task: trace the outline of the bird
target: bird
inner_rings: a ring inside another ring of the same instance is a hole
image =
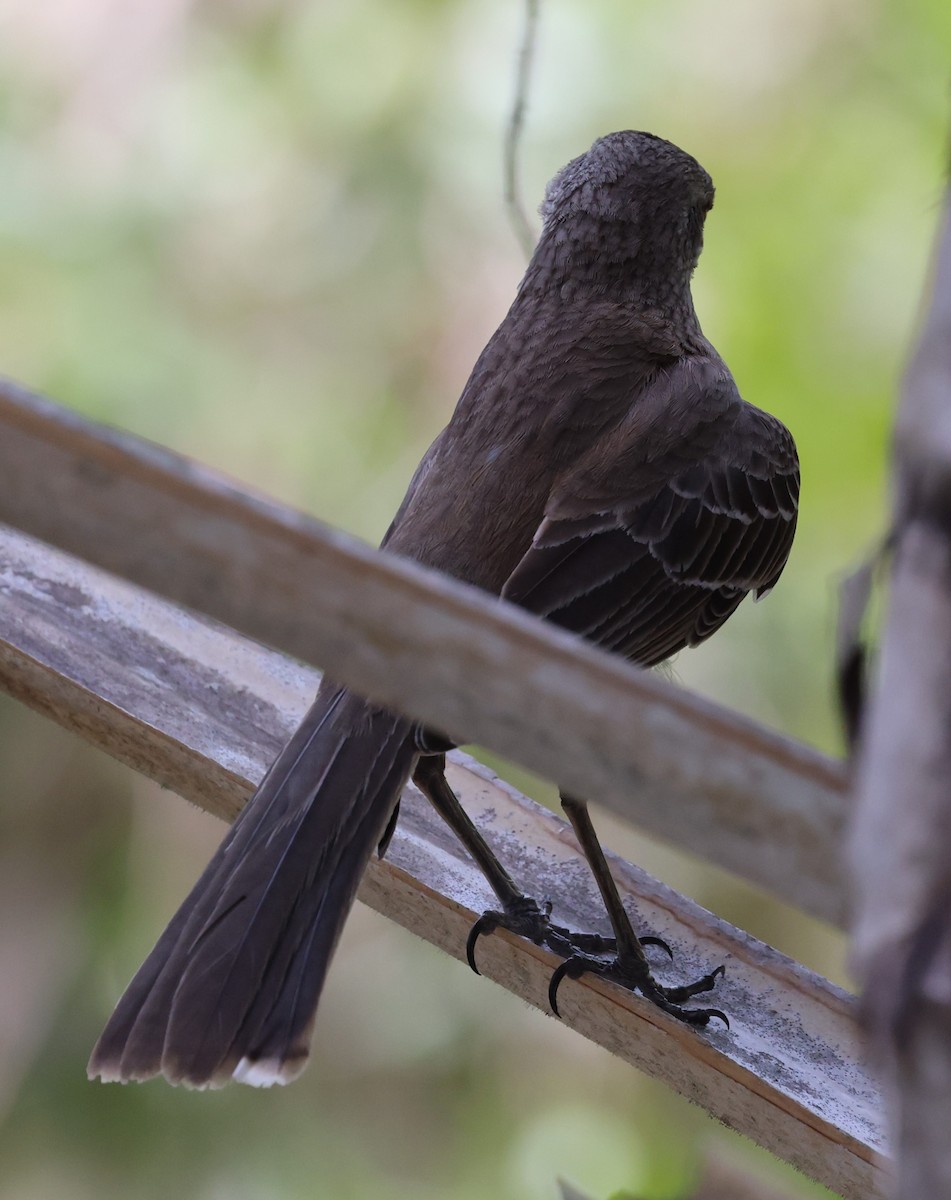
[[[797,522],[800,474],[794,438],[779,420],[743,399],[728,368],[701,330],[690,288],[715,190],[709,174],[690,154],[655,134],[625,129],[602,137],[558,172],[546,188],[539,239],[511,307],[480,355],[447,425],[425,453],[382,543],[382,550],[442,571],[648,669],[715,634],[748,594],[760,597],[771,591],[787,563]],[[550,908],[523,894],[466,813],[445,779],[446,735],[370,702],[325,676],[312,705],[119,1001],[89,1059],[88,1077],[122,1082],[162,1075],[171,1083],[204,1089],[235,1081],[256,1086],[289,1083],[306,1066],[321,988],[363,872],[374,852],[384,853],[397,819],[402,789],[412,778],[455,830],[487,877],[500,902],[474,925],[466,951],[473,967],[476,940],[501,925],[563,953],[549,992],[554,1009],[560,979],[593,970],[635,990],[679,1019],[700,1027],[725,1013],[685,1003],[713,986],[723,967],[682,988],[664,988],[654,980],[642,947],[660,939],[637,935],[620,899],[583,798],[562,793],[562,804],[592,869],[614,931],[607,953],[550,922]]]

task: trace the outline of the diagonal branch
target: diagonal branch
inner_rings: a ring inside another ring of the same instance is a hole
[[[842,765],[666,681],[618,660],[516,609],[448,578],[376,551],[293,510],[248,493],[197,464],[134,437],[98,426],[10,384],[0,387],[0,520],[307,661],[316,663],[356,690],[464,739],[478,742],[554,780],[568,791],[594,798],[655,833],[735,872],[812,913],[837,922],[844,913],[839,844],[847,779]]]
[[[233,816],[309,703],[317,681],[313,671],[19,533],[0,530],[0,686],[141,771],[218,814]],[[716,996],[734,1019],[734,1029],[697,1033],[636,998],[590,976],[564,986],[562,1008],[567,1025],[668,1084],[847,1198],[883,1196],[879,1100],[861,1068],[849,999],[841,991],[617,858],[611,865],[624,897],[636,907],[644,924],[672,944],[678,973],[693,976],[722,961],[728,970]],[[480,874],[428,806],[410,789],[387,861],[371,864],[360,894],[367,903],[459,958],[473,917],[492,901]],[[555,900],[555,919],[577,928],[597,928],[603,911],[565,823],[508,788],[464,755],[456,755],[449,778],[471,814],[529,892]],[[508,935],[496,935],[479,943],[480,968],[533,1005],[547,1010],[547,984],[556,961],[543,950]]]

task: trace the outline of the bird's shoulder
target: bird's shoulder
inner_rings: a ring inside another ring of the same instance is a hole
[[[587,596],[593,575],[619,581],[623,571],[650,569],[664,587],[674,583],[707,591],[722,589],[729,602],[716,620],[721,624],[746,592],[764,593],[776,582],[786,562],[795,532],[799,491],[799,468],[793,437],[779,420],[742,399],[725,365],[713,355],[692,357],[656,374],[625,416],[556,480],[532,544],[506,584],[504,595],[537,611],[554,612],[564,599],[558,575],[571,562],[571,579],[582,578]],[[693,630],[682,644],[704,638],[717,624],[704,623],[702,633]]]
[[[709,511],[747,521],[768,513],[793,520],[799,503],[799,463],[793,436],[780,420],[742,399],[729,370],[715,354],[689,356],[657,369],[630,406],[623,419],[607,431],[555,480],[546,509],[544,538],[554,536],[553,524],[563,533],[580,522],[594,526],[622,515],[628,523],[636,510],[649,508],[659,493],[670,492],[684,500],[695,500]]]

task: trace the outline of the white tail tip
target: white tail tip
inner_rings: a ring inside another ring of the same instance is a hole
[[[296,1079],[304,1068],[306,1061],[289,1062],[272,1059],[262,1059],[253,1061],[243,1057],[233,1070],[232,1078],[237,1082],[251,1086],[265,1088],[277,1085],[285,1085]]]

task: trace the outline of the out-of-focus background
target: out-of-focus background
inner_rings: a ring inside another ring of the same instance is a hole
[[[0,0],[0,370],[82,412],[170,445],[373,541],[382,534],[419,456],[448,415],[476,356],[509,304],[524,264],[501,203],[501,151],[522,11],[512,0],[73,0]],[[598,1198],[621,1192],[662,1200],[684,1195],[710,1142],[805,1196],[820,1193],[680,1099],[376,916],[356,911],[326,989],[310,1071],[287,1091],[184,1094],[159,1083],[121,1089],[86,1083],[85,1058],[113,1002],[222,833],[215,822],[7,700],[0,706],[0,1198],[220,1197],[544,1200],[562,1175]],[[803,456],[803,508],[798,541],[782,584],[763,606],[746,605],[712,644],[678,659],[680,680],[829,751],[840,747],[829,689],[835,582],[881,529],[889,423],[897,377],[914,324],[942,184],[951,11],[945,0],[549,0],[544,5],[524,155],[525,192],[535,206],[549,175],[604,131],[644,127],[680,143],[708,167],[719,189],[695,286],[700,317],[749,398],[789,422]],[[608,841],[670,882],[839,982],[848,983],[842,938],[725,877],[601,818]],[[515,776],[528,790],[550,800],[546,784]]]

